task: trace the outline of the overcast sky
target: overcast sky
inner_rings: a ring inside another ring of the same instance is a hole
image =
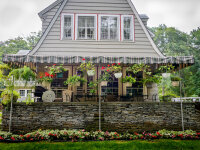
[[[185,32],[189,32],[194,29],[200,26],[200,0],[132,0],[138,12],[147,14],[151,18],[148,22],[148,26],[152,27],[153,26],[157,26],[160,24],[165,24],[169,26],[177,27],[176,28]],[[37,14],[43,9],[56,0],[0,0],[0,41],[2,41],[19,36],[25,36],[32,32],[36,32],[41,30],[41,20]]]

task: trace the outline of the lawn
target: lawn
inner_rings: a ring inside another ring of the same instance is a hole
[[[152,150],[186,150],[184,149],[193,150],[200,150],[200,141],[195,141],[167,140],[163,140],[143,141],[137,140],[135,141],[114,141],[94,142],[76,142],[78,143],[67,142],[63,143],[63,142],[58,143],[52,142],[43,142],[23,143],[9,143],[11,144],[4,143],[0,143],[0,150],[50,150],[57,150],[55,149],[64,150],[140,150],[142,149],[147,150],[145,149]]]

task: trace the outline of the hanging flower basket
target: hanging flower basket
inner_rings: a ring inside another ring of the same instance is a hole
[[[123,84],[127,87],[132,87],[132,83],[128,82],[127,82]]]
[[[172,86],[176,87],[180,85],[178,84],[181,82],[177,81],[172,81]]]
[[[94,76],[95,74],[95,70],[88,70],[87,72],[88,76]]]
[[[170,77],[170,73],[164,73],[161,75],[165,78],[169,78]]]
[[[109,81],[102,81],[101,84],[101,86],[107,86],[108,82]]]
[[[122,77],[122,73],[121,72],[119,73],[114,73],[114,75],[117,79]]]

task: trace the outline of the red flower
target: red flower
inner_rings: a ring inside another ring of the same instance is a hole
[[[53,76],[55,75],[51,75],[51,78],[55,77]]]
[[[107,72],[111,71],[109,70],[108,68]]]
[[[120,65],[120,63],[117,64]]]
[[[107,66],[110,67],[110,65]]]
[[[4,138],[0,136],[0,140],[4,140]]]
[[[44,138],[45,137],[41,137],[42,141]]]
[[[40,78],[43,78],[41,75]]]
[[[114,63],[111,65],[114,66],[116,64]]]
[[[53,66],[56,66],[56,64],[53,64]]]
[[[45,71],[45,76],[48,77],[50,76],[50,74],[46,72]]]
[[[13,137],[10,138],[14,141],[16,139]]]
[[[85,61],[85,58],[81,59],[84,61]]]
[[[33,141],[33,138],[29,139],[32,141]]]
[[[31,135],[27,135],[27,138],[31,137],[29,136]]]
[[[104,68],[106,67],[102,67],[102,70],[106,69]]]

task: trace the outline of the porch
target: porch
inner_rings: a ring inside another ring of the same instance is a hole
[[[5,55],[3,59],[5,63],[9,63],[14,65],[23,66],[25,65],[31,67],[37,74],[39,79],[41,75],[43,75],[47,71],[46,66],[50,66],[54,64],[63,64],[63,67],[67,70],[55,78],[51,84],[51,89],[55,94],[55,99],[51,101],[54,102],[98,102],[99,98],[104,102],[140,102],[153,101],[151,102],[159,101],[158,96],[158,91],[157,84],[153,83],[149,85],[145,85],[141,82],[144,77],[144,72],[139,72],[136,77],[138,81],[131,85],[133,86],[128,86],[124,83],[122,83],[121,78],[117,78],[111,75],[112,80],[108,82],[107,86],[98,86],[96,92],[90,93],[91,88],[88,86],[89,82],[97,81],[107,68],[107,64],[117,63],[121,63],[122,69],[122,79],[131,73],[126,71],[128,67],[134,64],[145,64],[149,66],[154,74],[156,69],[160,66],[171,64],[174,66],[176,71],[185,67],[192,65],[194,62],[194,57],[169,57],[163,58],[141,57],[103,57],[105,56],[97,57],[68,56],[49,56],[11,55]],[[83,58],[85,58],[87,62],[92,62],[95,67],[95,74],[91,77],[77,69],[83,61]],[[73,75],[78,75],[85,79],[88,82],[73,86],[68,86],[64,85],[64,81],[70,76],[75,76]],[[34,97],[37,97],[37,102],[42,102],[42,96],[44,92],[49,90],[42,85],[37,85],[34,93]],[[101,68],[104,67],[104,69]]]

